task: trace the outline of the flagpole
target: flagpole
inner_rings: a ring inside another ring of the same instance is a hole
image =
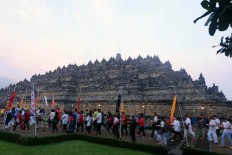
[[[182,124],[185,131],[185,127],[183,117],[179,103],[178,99],[177,102],[180,113],[182,121]],[[186,143],[187,147],[189,146],[187,136],[184,138],[186,139]],[[177,95],[176,91],[175,86],[173,86],[176,97],[177,99]]]
[[[26,90],[25,95],[25,103],[26,103],[27,92],[27,88]],[[25,104],[24,105],[24,110],[25,108]]]
[[[120,92],[121,96],[120,107],[119,106],[120,112],[120,130],[119,128],[120,132],[120,142],[121,140],[121,132],[122,122],[122,118],[121,109],[122,95],[122,88],[121,86],[121,91]]]
[[[37,137],[37,133],[36,126],[37,122],[36,121],[36,113],[35,100],[34,87],[34,82],[33,84],[33,88],[34,102],[34,112],[35,126],[35,137]]]

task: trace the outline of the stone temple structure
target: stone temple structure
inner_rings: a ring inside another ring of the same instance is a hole
[[[66,105],[77,103],[77,97],[80,93],[81,89],[81,101],[83,108],[90,108],[91,106],[104,105],[104,107],[112,107],[116,101],[119,94],[122,93],[123,98],[123,102],[131,108],[133,105],[137,105],[138,111],[142,104],[147,107],[150,106],[150,114],[155,110],[152,105],[156,106],[161,105],[166,105],[170,106],[172,104],[173,96],[177,94],[179,103],[184,106],[185,105],[193,106],[197,105],[198,107],[206,104],[210,106],[221,104],[225,104],[227,100],[223,92],[219,92],[219,88],[215,84],[211,87],[206,86],[205,80],[202,74],[199,72],[199,79],[195,80],[194,81],[184,68],[178,71],[174,71],[170,62],[169,61],[161,62],[158,56],[142,58],[140,55],[135,59],[129,58],[126,60],[122,60],[120,54],[117,54],[116,58],[112,57],[108,60],[103,59],[100,63],[97,59],[95,62],[90,62],[86,65],[79,66],[70,64],[66,67],[58,67],[56,70],[47,72],[43,75],[33,75],[29,81],[25,79],[17,84],[16,91],[17,95],[16,102],[20,100],[22,96],[26,96],[26,100],[29,101],[33,82],[36,91],[39,96],[39,100],[43,101],[43,95],[46,95],[50,101],[54,95],[56,102]],[[9,97],[16,85],[10,85],[9,87],[0,90],[0,97],[3,98]],[[170,108],[165,111],[169,112]]]

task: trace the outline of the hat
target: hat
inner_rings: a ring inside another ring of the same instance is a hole
[[[27,110],[28,110],[28,108],[24,109]]]

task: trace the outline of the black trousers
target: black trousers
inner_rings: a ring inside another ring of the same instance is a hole
[[[118,125],[113,125],[113,129],[114,135],[118,138],[119,138]]]
[[[123,133],[124,128],[125,130],[125,134],[126,136],[128,132],[127,129],[127,124],[123,124],[122,127],[121,132]]]
[[[143,132],[143,136],[145,136],[145,131],[144,126],[140,126],[138,134],[140,134],[141,130]]]
[[[25,130],[27,124],[28,131],[29,129],[29,121],[24,121],[24,125],[23,130]]]
[[[83,133],[84,124],[82,123],[78,123],[77,128],[78,129],[81,125],[81,127]]]
[[[130,130],[130,134],[133,142],[134,141],[135,142],[136,141],[135,134],[135,128],[131,127]]]
[[[101,134],[101,123],[97,123],[97,130],[96,134],[102,135]]]
[[[181,132],[173,131],[174,132],[174,136],[173,139],[175,140],[177,138],[177,134],[181,139],[182,141],[183,139],[183,135],[182,137]]]

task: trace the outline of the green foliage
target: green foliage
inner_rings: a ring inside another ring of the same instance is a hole
[[[225,154],[213,152],[211,152],[204,150],[192,148],[185,147],[184,149],[183,147],[182,154],[183,155],[225,155]]]
[[[9,142],[18,143],[20,138],[20,135],[18,134],[13,133],[9,132],[0,131],[0,140],[8,141]]]
[[[198,18],[193,22],[195,23],[200,19],[209,15],[208,19],[205,24],[205,26],[208,26],[209,24],[209,33],[212,37],[215,34],[216,30],[223,31],[227,30],[230,26],[232,29],[232,0],[204,0],[201,2],[201,6],[208,11]],[[232,35],[227,37],[226,36],[225,42],[222,36],[221,41],[221,42],[219,46],[221,46],[221,49],[218,50],[217,53],[224,53],[226,56],[231,57],[232,57]],[[212,46],[215,47],[217,46]]]

